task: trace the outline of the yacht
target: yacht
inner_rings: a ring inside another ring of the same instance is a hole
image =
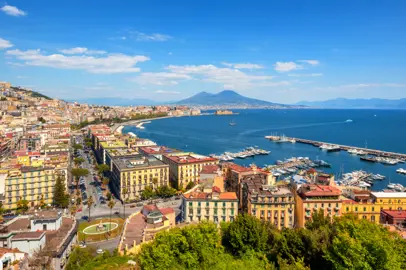
[[[355,149],[356,148],[352,148],[346,151],[350,154],[357,155],[359,154],[359,150]]]
[[[228,124],[231,126],[235,126],[236,124],[236,123],[232,121]]]
[[[400,168],[396,170],[396,172],[402,174],[406,174],[406,169]]]
[[[387,188],[391,189],[395,189],[396,185],[397,184],[391,183],[390,182],[387,186]]]
[[[348,119],[344,122],[353,122],[353,120],[352,119]]]

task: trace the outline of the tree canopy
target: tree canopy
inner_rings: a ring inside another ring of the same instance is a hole
[[[57,176],[56,181],[54,188],[54,205],[61,208],[65,208],[69,206],[69,196],[66,191],[65,180],[62,176]]]

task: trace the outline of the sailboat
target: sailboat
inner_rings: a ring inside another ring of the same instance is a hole
[[[235,126],[237,124],[233,121],[232,121],[228,124],[231,126]]]

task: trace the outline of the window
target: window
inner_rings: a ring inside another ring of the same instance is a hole
[[[206,207],[209,207],[209,202],[206,202]]]
[[[349,212],[349,207],[346,207],[346,211]]]
[[[366,207],[365,208],[364,206],[363,211],[366,212]]]
[[[264,212],[266,211],[262,210],[261,211],[261,217],[265,216],[264,215]]]
[[[372,207],[372,212],[374,212],[374,207]]]
[[[223,207],[226,207],[226,202],[223,202]]]
[[[46,231],[47,229],[47,224],[43,224],[43,230]]]
[[[364,219],[368,219],[367,218],[364,214],[362,218]]]
[[[189,202],[189,207],[192,207],[193,205],[193,203],[191,202]]]
[[[355,212],[358,212],[358,207],[355,207]]]
[[[373,221],[375,221],[375,216],[372,215],[371,217],[371,221],[375,222]]]

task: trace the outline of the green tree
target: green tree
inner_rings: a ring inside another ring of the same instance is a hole
[[[3,215],[5,210],[2,202],[0,200],[0,215]]]
[[[89,175],[89,173],[88,169],[80,168],[72,168],[71,171],[72,176],[75,178],[77,188],[78,188],[78,184],[80,176],[81,177],[85,177]]]
[[[85,142],[85,145],[90,148],[94,145],[93,144],[90,140],[90,142]]]
[[[104,176],[102,181],[103,185],[107,186],[109,184],[110,180],[109,178],[105,177]]]
[[[243,215],[238,215],[234,222],[227,226],[225,231],[223,231],[223,240],[224,244],[228,247],[233,254],[237,254],[242,255],[247,252],[252,251],[265,251],[267,246],[268,238],[268,224],[260,220],[255,217],[250,215],[245,214]]]
[[[64,177],[58,175],[55,182],[54,191],[53,197],[54,205],[61,208],[65,208],[68,207],[69,203],[69,196],[66,191],[65,180],[64,182]]]
[[[106,196],[107,200],[111,200],[112,196],[113,195],[109,192],[107,192]]]
[[[102,177],[103,173],[109,171],[110,169],[110,167],[108,165],[104,164],[100,164],[96,166],[97,169],[100,177]]]
[[[42,124],[46,123],[46,121],[43,117],[38,117],[38,122],[39,120]]]
[[[88,219],[89,222],[90,220],[91,207],[94,205],[94,201],[92,195],[90,195],[87,202],[88,210],[89,214]]]
[[[187,190],[188,190],[192,189],[195,185],[195,183],[191,181],[187,184],[186,189]]]
[[[74,163],[77,167],[81,165],[85,160],[84,158],[80,157],[76,158],[74,158]]]
[[[115,205],[115,201],[112,199],[110,199],[108,203],[108,207],[110,208],[110,229],[112,225],[111,221],[112,219],[112,209],[113,209]]]
[[[80,144],[73,144],[72,147],[75,151],[80,150],[78,149],[83,149],[83,146]]]
[[[166,198],[171,197],[175,195],[176,195],[177,190],[168,186],[164,185],[165,186],[161,186],[156,189],[156,195],[160,197]]]
[[[152,187],[148,186],[142,191],[141,196],[143,200],[147,200],[153,197],[155,194]]]
[[[79,196],[76,200],[76,204],[79,205],[81,204],[82,200]]]
[[[29,202],[27,200],[21,199],[18,201],[17,202],[17,212],[20,212],[24,214],[27,210],[28,212],[29,206]]]

